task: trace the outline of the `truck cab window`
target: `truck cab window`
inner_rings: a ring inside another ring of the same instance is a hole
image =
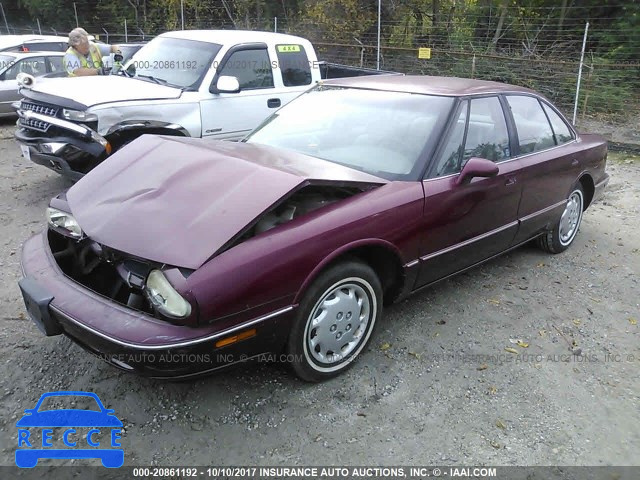
[[[312,79],[311,68],[306,52],[303,45],[276,45],[276,49],[278,62],[278,67],[282,75],[284,86],[296,86],[309,85]]]
[[[271,63],[266,49],[249,49],[237,51],[232,54],[225,63],[219,73],[220,76],[232,76],[238,78],[241,90],[268,88],[274,87],[273,75],[271,67]]]

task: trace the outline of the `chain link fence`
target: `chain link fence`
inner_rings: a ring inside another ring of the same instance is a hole
[[[311,7],[308,13],[277,17],[253,16],[250,9],[242,15],[230,10],[230,1],[215,2],[192,0],[182,4],[177,0],[171,12],[155,12],[156,23],[147,20],[146,31],[134,21],[123,20],[119,28],[105,28],[93,19],[77,19],[78,24],[103,41],[110,43],[147,41],[163,31],[176,29],[239,29],[264,30],[295,34],[309,39],[314,43],[320,59],[345,64],[375,68],[379,62],[381,69],[413,74],[467,77],[505,82],[528,87],[541,92],[557,104],[571,120],[576,106],[576,124],[631,142],[640,142],[640,53],[631,47],[640,44],[640,27],[611,28],[614,19],[600,18],[589,27],[585,43],[580,93],[575,97],[586,25],[590,18],[580,16],[580,7],[571,7],[566,19],[558,21],[557,10],[552,8],[524,9],[508,6],[480,15],[467,10],[472,2],[462,2],[458,9],[447,11],[436,21],[433,15],[407,14],[402,22],[381,17],[379,37],[377,12],[359,12],[342,15],[319,13]],[[19,28],[5,23],[10,33],[61,34],[39,21],[37,25]],[[70,17],[66,32],[76,26],[76,18]],[[124,2],[128,5],[140,2]]]

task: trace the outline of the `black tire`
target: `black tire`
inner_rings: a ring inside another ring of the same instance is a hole
[[[576,236],[580,226],[584,209],[584,190],[579,182],[572,190],[567,199],[567,205],[560,218],[552,230],[545,233],[537,239],[538,246],[546,252],[554,254],[560,253],[566,250],[573,242]],[[575,220],[575,224],[567,233],[566,229],[573,224]],[[565,218],[568,214],[571,218]]]
[[[370,340],[375,325],[382,315],[383,295],[380,280],[371,267],[356,261],[345,261],[332,266],[319,275],[304,294],[300,303],[288,341],[287,350],[290,355],[292,368],[298,377],[309,382],[318,382],[336,376],[349,368]]]

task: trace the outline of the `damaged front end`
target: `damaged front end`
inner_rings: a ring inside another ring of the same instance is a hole
[[[72,280],[96,293],[122,305],[162,320],[182,325],[195,325],[197,321],[197,311],[195,299],[189,297],[188,293],[184,295],[178,291],[192,271],[171,267],[131,256],[103,245],[83,235],[79,238],[60,227],[50,223],[47,238],[51,253],[61,271]]]
[[[374,184],[352,184],[340,182],[330,183],[310,182],[296,190],[266,211],[245,229],[240,236],[229,244],[229,248],[267,231],[317,210],[379,186]]]

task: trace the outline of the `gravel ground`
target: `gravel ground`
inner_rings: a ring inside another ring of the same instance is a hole
[[[14,465],[16,422],[26,408],[31,408],[44,390],[86,390],[96,392],[126,425],[123,440],[126,465],[290,465],[301,464],[390,465],[409,464],[438,465],[640,465],[640,326],[638,274],[640,270],[640,158],[611,153],[608,170],[613,178],[604,200],[588,209],[574,246],[562,255],[550,256],[529,245],[390,307],[362,359],[345,375],[317,386],[300,382],[281,365],[254,363],[196,381],[170,384],[123,373],[87,354],[65,337],[44,338],[26,316],[17,286],[21,243],[44,227],[44,209],[52,196],[70,185],[54,173],[23,160],[12,137],[12,122],[0,124],[0,190],[2,197],[0,247],[0,465]]]

